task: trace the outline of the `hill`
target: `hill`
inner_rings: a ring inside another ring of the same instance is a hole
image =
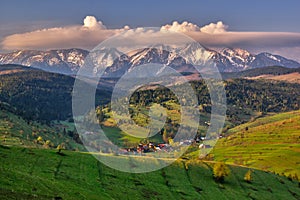
[[[77,149],[84,150],[83,146],[79,144],[80,142],[78,135],[75,129],[68,130],[67,126],[61,126],[64,124],[54,124],[50,126],[33,121],[29,121],[25,120],[21,117],[9,112],[1,107],[0,108],[0,145],[11,146],[23,147],[38,148],[55,148],[62,143],[66,149]]]
[[[300,68],[288,68],[280,66],[268,66],[270,67],[266,67],[251,69],[239,72],[234,72],[222,73],[223,80],[224,79],[230,79],[243,78],[255,80],[256,79],[263,79],[272,80],[283,81],[293,83],[300,83]]]
[[[299,109],[300,92],[298,84],[294,84],[281,82],[272,82],[264,80],[233,79],[224,82],[225,86],[227,101],[227,110],[226,115],[225,130],[229,129],[235,126],[266,115],[287,111]],[[176,96],[169,89],[162,87],[154,87],[154,86],[134,91],[130,99],[130,111],[131,117],[140,127],[147,127],[149,120],[149,110],[153,104],[159,104],[166,108],[166,115],[167,119],[162,131],[153,138],[148,138],[153,142],[163,141],[168,142],[168,137],[174,137],[174,133],[177,133],[179,127],[181,122],[180,113],[180,106]],[[136,146],[141,141],[130,137],[125,137],[123,132],[118,129],[116,123],[116,119],[128,120],[124,116],[118,115],[113,115],[109,105],[97,108],[99,113],[98,118],[99,122],[108,130],[108,137],[118,143],[124,144],[128,147]],[[197,95],[199,105],[189,109],[199,109],[200,113],[199,128],[198,126],[197,137],[205,136],[208,123],[210,119],[211,105],[210,94],[203,80],[198,81],[192,81],[191,85]],[[175,90],[184,92],[185,88],[184,85],[177,85]],[[191,123],[189,127],[195,127],[196,123]],[[185,131],[186,135],[192,133],[189,131]],[[128,122],[126,128],[132,126]]]
[[[261,68],[251,69],[239,72],[223,73],[222,74],[223,79],[230,79],[243,78],[255,80],[256,79],[263,79],[272,80],[283,81],[293,83],[300,83],[300,68],[288,68],[280,66],[268,66],[270,67],[265,67]]]
[[[212,152],[215,160],[220,161],[226,161],[226,163],[236,164],[271,171],[282,174],[294,176],[295,174],[300,175],[300,160],[299,156],[300,148],[299,141],[300,143],[300,111],[294,111],[256,119],[255,121],[246,123],[231,129],[226,134],[230,134],[224,138],[220,139]]]
[[[75,79],[72,77],[60,74],[52,73],[40,70],[37,70],[22,66],[16,65],[2,65],[0,68],[0,79],[1,83],[0,88],[0,101],[7,103],[11,111],[27,120],[35,120],[48,123],[53,120],[66,120],[72,118],[72,107],[71,96]],[[108,102],[109,92],[105,90],[97,90],[96,97],[98,103]]]
[[[297,182],[288,180],[287,178],[257,170],[253,170],[253,183],[248,183],[243,180],[244,174],[249,170],[245,168],[230,166],[231,174],[226,178],[224,183],[216,183],[212,177],[212,163],[206,163],[195,161],[187,163],[186,161],[180,160],[165,168],[154,172],[139,174],[124,173],[110,168],[100,163],[91,155],[84,153],[67,151],[63,151],[64,156],[58,154],[53,150],[45,150],[10,147],[0,145],[0,160],[1,164],[0,185],[1,185],[0,194],[1,199],[115,199],[227,199],[300,199],[300,189]],[[117,159],[126,159],[120,156],[114,158]]]
[[[0,65],[0,75],[15,73],[20,72],[27,70],[35,70],[34,68],[30,68],[25,66],[12,64],[8,64],[6,65]]]
[[[248,79],[264,79],[278,81],[283,81],[292,83],[296,83],[300,84],[300,73],[298,72],[294,72],[292,73],[281,75],[262,75],[254,77],[245,77]]]
[[[48,123],[54,120],[67,120],[72,117],[71,102],[71,93],[73,88],[74,78],[59,74],[51,73],[22,66],[8,65],[2,65],[0,68],[0,78],[1,82],[0,89],[0,101],[7,103],[11,106],[10,111],[21,116],[27,120],[36,120]],[[299,109],[298,100],[299,102],[299,95],[298,84],[272,82],[264,80],[255,80],[236,79],[225,81],[225,87],[227,95],[227,100],[228,110],[227,114],[230,122],[234,124],[238,124],[249,120],[252,116],[256,116],[258,112],[279,112]],[[210,99],[209,94],[204,81],[192,81],[191,84],[199,98],[199,103],[209,114],[210,110]],[[111,90],[107,87],[102,87],[96,92],[96,100],[97,104],[106,104],[110,99]],[[167,89],[158,91],[166,97],[161,101],[166,101],[170,100]],[[143,99],[150,99],[147,96]],[[102,86],[103,82],[99,83]],[[147,95],[147,93],[141,95]]]

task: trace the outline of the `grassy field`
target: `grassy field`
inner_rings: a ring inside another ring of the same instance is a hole
[[[103,126],[102,128],[106,135],[113,143],[122,147],[125,146],[130,147],[135,146],[140,143],[141,139],[141,138],[134,137],[123,132],[123,131],[116,127],[107,127]],[[164,142],[159,134],[150,138],[151,141],[157,143],[159,143]]]
[[[224,184],[216,183],[212,177],[212,163],[205,163],[198,161],[189,161],[179,160],[170,166],[154,172],[139,174],[124,173],[110,168],[100,163],[92,156],[86,153],[67,151],[63,151],[64,156],[57,154],[55,150],[9,147],[0,145],[0,168],[1,172],[0,177],[0,198],[3,199],[300,199],[300,189],[297,182],[288,180],[287,178],[257,170],[253,170],[253,183],[248,183],[243,180],[244,174],[249,170],[246,168],[230,166],[231,174],[226,178]],[[124,159],[120,156],[116,156],[115,159]]]
[[[228,131],[229,136],[219,140],[212,153],[216,161],[225,161],[230,164],[236,164],[265,170],[287,175],[300,175],[300,159],[299,155],[300,151],[300,111],[294,111],[292,112],[284,113],[257,119],[257,120],[236,127]]]

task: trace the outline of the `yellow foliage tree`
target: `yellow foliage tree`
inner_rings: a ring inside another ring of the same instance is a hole
[[[48,148],[54,145],[52,143],[50,140],[46,140],[44,144],[45,147]]]
[[[216,181],[221,182],[223,182],[225,178],[226,177],[230,174],[230,170],[229,169],[225,164],[226,163],[221,162],[217,162],[219,163],[214,164],[213,171],[213,175]]]
[[[40,135],[37,139],[37,142],[43,144],[44,142],[42,137]]]
[[[61,150],[65,149],[65,144],[63,142],[61,145],[60,143],[57,147],[58,153],[61,153]]]
[[[252,181],[252,174],[251,170],[248,170],[244,177],[244,180],[249,183],[253,182]]]

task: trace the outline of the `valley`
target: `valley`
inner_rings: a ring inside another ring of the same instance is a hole
[[[85,120],[94,122],[100,126],[109,140],[123,149],[115,154],[109,149],[103,149],[97,137],[89,133],[93,139],[87,142],[77,131],[72,116],[72,91],[75,78],[61,71],[56,73],[14,64],[0,65],[0,160],[1,164],[0,193],[1,199],[100,199],[119,199],[126,193],[131,193],[129,199],[137,198],[154,199],[168,198],[177,199],[218,199],[222,198],[233,199],[300,199],[299,180],[300,171],[299,148],[300,129],[299,125],[300,93],[298,79],[299,68],[290,68],[278,66],[264,67],[237,72],[221,72],[226,93],[227,106],[225,124],[218,136],[219,140],[213,148],[206,141],[206,133],[210,126],[212,104],[209,91],[200,75],[192,72],[182,74],[188,78],[199,104],[188,109],[200,111],[199,124],[189,123],[190,128],[197,128],[197,134],[190,137],[188,141],[173,141],[180,126],[181,113],[179,101],[170,89],[153,84],[135,91],[129,100],[131,119],[140,127],[147,127],[150,118],[149,111],[154,104],[158,104],[166,109],[166,123],[157,135],[141,139],[127,134],[117,126],[115,116],[122,120],[127,120],[121,115],[114,115],[111,110],[110,100],[113,87],[119,78],[107,76],[98,83],[95,98],[95,110],[92,109]],[[175,162],[168,167],[144,174],[131,174],[114,170],[99,162],[94,156],[98,154],[130,166],[140,163],[144,165],[155,165],[154,158],[165,153],[175,156],[177,151],[186,145],[190,145],[186,152]],[[222,182],[214,179],[214,168],[220,163],[225,163],[230,172]],[[175,75],[169,79],[177,80],[175,86],[184,92],[185,87]],[[84,84],[92,85],[98,80],[85,77]],[[201,145],[210,153],[200,157]],[[113,67],[107,74],[121,75]],[[250,181],[244,181],[248,171],[252,174]],[[91,146],[96,151],[92,153],[87,151],[86,146]],[[187,127],[185,135],[190,135]],[[297,79],[290,79],[293,75]]]
[[[300,1],[199,1],[195,0],[187,1],[101,1],[97,0],[81,1],[45,1],[27,0],[23,1],[1,1],[0,6],[0,200],[200,200],[300,200],[300,17]]]

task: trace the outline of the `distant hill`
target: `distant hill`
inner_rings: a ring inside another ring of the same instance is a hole
[[[23,117],[28,120],[38,120],[46,122],[54,120],[66,120],[72,117],[71,100],[71,94],[73,87],[74,81],[73,77],[43,71],[22,66],[8,65],[0,65],[0,78],[1,82],[0,91],[0,101],[7,103],[11,107],[10,111]],[[227,95],[228,114],[229,120],[235,124],[245,121],[248,121],[251,117],[257,115],[253,112],[279,112],[299,109],[299,87],[297,84],[283,83],[274,83],[262,80],[255,80],[235,79],[225,81],[225,87]],[[204,82],[200,80],[191,82],[192,86],[199,97],[199,104],[205,105],[205,110],[210,113],[209,93]],[[102,81],[96,94],[96,104],[107,104],[110,100],[111,88],[104,86]],[[283,73],[289,72],[289,70],[299,70],[297,69],[289,69],[278,67],[273,67],[271,72],[279,71],[277,69],[282,69]],[[166,97],[161,101],[167,101],[170,96],[170,91],[161,90],[160,92]],[[150,103],[152,96],[147,96],[149,92],[144,92],[145,97]],[[116,81],[112,79],[107,81],[107,83]],[[90,79],[91,82],[98,81]]]
[[[232,72],[222,73],[222,77],[225,79],[239,78],[246,77],[257,77],[263,75],[271,75],[276,76],[285,75],[293,73],[300,73],[300,68],[288,68],[280,66],[268,66],[266,67],[251,69],[239,72]]]
[[[226,133],[226,137],[219,140],[212,153],[214,156],[215,160],[247,166],[274,172],[287,175],[291,174],[293,177],[295,173],[299,176],[300,174],[300,159],[299,155],[300,147],[299,145],[300,141],[300,111],[293,111],[291,112],[283,113],[257,119],[252,122],[249,122],[233,128]]]
[[[257,170],[253,170],[252,175],[253,179],[251,184],[244,181],[244,176],[249,169],[230,165],[231,174],[225,178],[225,183],[218,183],[214,181],[212,173],[213,163],[207,162],[178,160],[173,164],[160,170],[147,173],[137,174],[126,173],[114,170],[97,161],[93,156],[86,153],[67,151],[63,150],[63,155],[56,154],[56,150],[44,150],[24,148],[9,147],[0,145],[0,160],[1,164],[0,183],[0,198],[4,200],[13,199],[125,199],[210,199],[214,200],[225,199],[300,199],[300,189],[297,181],[291,181],[284,177]],[[132,160],[122,156],[117,156],[107,155],[115,159],[126,160],[130,163]],[[148,161],[142,163],[146,165],[156,165],[150,157]]]
[[[60,120],[70,118],[72,113],[71,106],[71,93],[74,81],[74,79],[70,77],[38,70],[22,70],[16,73],[4,74],[0,76],[1,84],[0,88],[1,90],[0,97],[1,101],[9,104],[15,108],[15,112],[26,119],[33,120],[52,120],[56,119]]]
[[[8,65],[2,65],[0,68],[0,79],[1,83],[0,88],[0,101],[7,103],[10,107],[10,111],[22,117],[27,120],[36,120],[44,122],[49,122],[52,120],[65,120],[72,117],[72,108],[71,95],[75,78],[69,76],[37,70],[22,66]],[[105,90],[98,90],[96,95],[97,103],[101,103],[108,102],[109,92]]]
[[[11,71],[14,72],[13,70],[15,70],[17,73],[17,70],[23,71],[28,70],[34,70],[36,69],[20,65],[12,64],[7,64],[5,65],[0,65],[0,73],[3,72],[8,71],[8,72],[4,74],[7,74]]]

